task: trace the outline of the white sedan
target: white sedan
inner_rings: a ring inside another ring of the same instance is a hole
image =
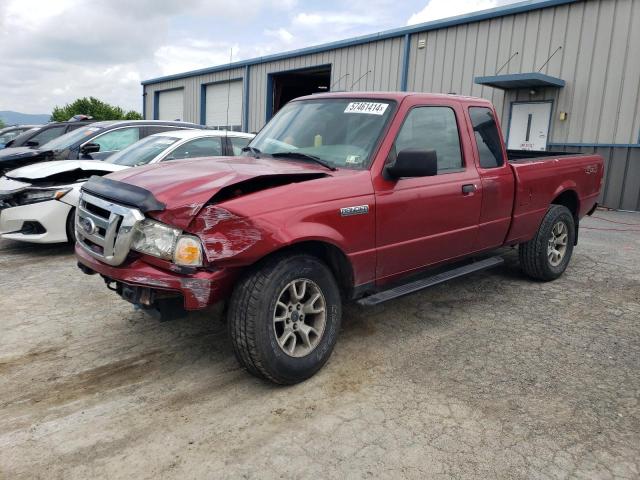
[[[165,132],[149,136],[104,160],[67,160],[38,163],[13,170],[0,179],[0,234],[2,238],[37,243],[74,242],[75,238],[73,225],[75,209],[78,203],[81,187],[91,175],[101,176],[123,169],[164,161],[202,157],[239,155],[254,135],[240,132],[213,130],[180,130]]]

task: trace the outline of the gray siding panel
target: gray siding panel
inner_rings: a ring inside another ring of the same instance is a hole
[[[632,0],[587,0],[582,2],[446,28],[412,35],[408,81],[409,90],[443,93],[453,92],[483,97],[492,101],[502,116],[505,132],[511,101],[554,99],[554,128],[550,133],[550,141],[557,143],[638,143],[640,124],[640,56],[634,54],[634,47],[640,44],[640,2]],[[493,75],[517,52],[500,74],[540,71],[564,79],[567,85],[561,89],[546,89],[531,96],[527,89],[516,93],[470,84],[474,76]],[[426,48],[417,50],[417,38],[426,38]],[[560,110],[569,113],[565,122],[556,121]],[[547,62],[559,46],[563,47]]]
[[[258,130],[264,125],[266,116],[267,86],[268,74],[326,64],[331,64],[331,82],[335,90],[356,91],[370,90],[383,91],[391,91],[400,89],[400,83],[402,59],[402,45],[403,39],[399,37],[335,50],[251,66],[250,95],[250,118],[249,129],[253,131]],[[336,83],[345,73],[349,75]],[[352,87],[355,82],[359,82]],[[369,69],[370,73],[366,74]]]
[[[189,77],[182,79],[176,79],[165,82],[148,85],[144,88],[146,107],[146,115],[148,119],[152,119],[154,115],[153,108],[155,92],[175,88],[184,88],[184,121],[200,123],[200,103],[201,85],[216,82],[225,81],[231,78],[243,78],[244,68],[238,68],[230,71],[225,71],[194,77]]]

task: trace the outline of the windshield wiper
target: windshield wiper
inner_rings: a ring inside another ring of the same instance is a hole
[[[300,152],[291,151],[287,152],[280,152],[272,153],[271,156],[277,158],[286,158],[310,160],[332,171],[336,171],[337,169],[329,163],[314,155],[304,153]]]
[[[260,149],[254,147],[248,146],[246,146],[241,149],[242,152],[250,152],[257,156],[261,154],[262,153]]]

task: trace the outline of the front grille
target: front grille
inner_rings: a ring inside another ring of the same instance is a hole
[[[116,266],[123,263],[129,253],[133,238],[134,228],[138,222],[144,219],[144,215],[137,209],[116,204],[82,191],[76,214],[75,228],[77,241],[82,248],[94,257],[105,263]]]

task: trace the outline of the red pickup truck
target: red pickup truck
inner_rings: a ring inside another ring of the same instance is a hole
[[[76,216],[78,266],[87,274],[99,273],[113,290],[135,305],[169,311],[177,305],[193,311],[225,300],[231,341],[239,361],[253,374],[284,385],[302,381],[318,371],[331,355],[340,326],[343,301],[354,300],[368,306],[500,263],[500,258],[489,254],[498,247],[518,245],[522,270],[532,278],[548,282],[564,273],[577,240],[580,219],[594,210],[604,174],[601,156],[543,152],[506,152],[493,106],[485,100],[461,96],[408,93],[339,93],[308,96],[289,102],[262,130],[239,157],[211,158],[169,162],[117,172],[85,183]]]

